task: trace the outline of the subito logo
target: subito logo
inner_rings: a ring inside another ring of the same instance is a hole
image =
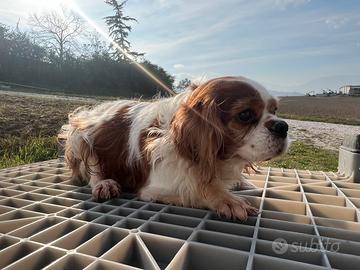
[[[285,254],[288,249],[287,241],[285,239],[281,238],[278,238],[274,240],[272,244],[272,250],[277,254]]]

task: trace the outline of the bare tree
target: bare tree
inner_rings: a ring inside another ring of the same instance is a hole
[[[45,46],[53,52],[57,58],[59,66],[62,66],[66,53],[68,53],[77,46],[77,39],[84,29],[82,20],[74,13],[64,8],[59,12],[55,12],[55,11],[44,13],[40,15],[36,14],[31,15],[29,19],[29,24],[32,28],[32,33],[35,38],[41,45]]]
[[[85,40],[87,42],[83,44],[81,52],[81,56],[85,59],[91,59],[97,57],[104,56],[108,56],[109,54],[109,47],[108,45],[101,37],[97,32],[89,32],[89,33],[85,35]]]

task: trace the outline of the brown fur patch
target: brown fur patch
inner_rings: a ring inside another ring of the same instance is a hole
[[[223,129],[218,116],[215,102],[211,102],[199,108],[190,107],[188,104],[184,104],[177,112],[172,122],[171,127],[172,136],[175,144],[180,155],[190,160],[194,164],[198,164],[201,182],[210,182],[216,173],[215,168],[216,159],[223,148]]]
[[[269,129],[274,125],[275,121],[272,119],[269,120],[264,123],[264,126]]]
[[[173,135],[174,142],[180,155],[197,165],[200,177],[199,182],[205,184],[209,183],[217,177],[216,164],[219,159],[226,159],[232,157],[236,150],[241,144],[244,137],[250,130],[256,126],[256,122],[252,123],[241,123],[236,120],[236,115],[242,111],[247,109],[251,109],[256,113],[257,117],[261,116],[265,105],[259,93],[252,86],[233,77],[225,77],[211,80],[195,89],[192,94],[176,113],[171,124],[171,131]]]
[[[146,182],[150,170],[146,155],[144,155],[138,160],[130,164],[128,162],[128,148],[129,132],[131,124],[130,120],[125,117],[129,107],[124,107],[117,112],[112,119],[108,120],[95,130],[90,136],[93,137],[93,148],[91,153],[89,145],[83,142],[81,146],[83,159],[89,171],[90,166],[95,164],[89,164],[90,157],[93,155],[96,160],[96,165],[99,167],[101,173],[101,177],[105,179],[113,179],[121,185],[123,191],[128,192],[137,192]],[[142,134],[140,140],[143,149],[144,138],[146,135]]]

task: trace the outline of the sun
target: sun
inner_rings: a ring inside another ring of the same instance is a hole
[[[69,7],[71,3],[71,0],[38,0],[33,2],[36,3],[36,7],[38,11],[43,11],[41,12],[48,11],[55,11],[60,12],[62,9],[63,8]]]

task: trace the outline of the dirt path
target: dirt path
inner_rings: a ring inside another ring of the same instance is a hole
[[[72,101],[76,101],[94,103],[98,101],[96,98],[86,97],[75,96],[71,96],[52,94],[51,94],[30,93],[18,91],[11,91],[1,90],[0,88],[0,95],[7,95],[14,96],[19,97],[17,96],[24,97],[29,97],[42,99],[59,100]]]
[[[287,119],[286,121],[288,122],[290,131],[290,138],[294,140],[299,140],[308,143],[310,143],[322,148],[334,150],[338,150],[339,146],[341,145],[344,138],[345,134],[349,134],[353,133],[360,134],[360,126],[356,126],[336,124],[319,122],[303,121],[293,120]]]

